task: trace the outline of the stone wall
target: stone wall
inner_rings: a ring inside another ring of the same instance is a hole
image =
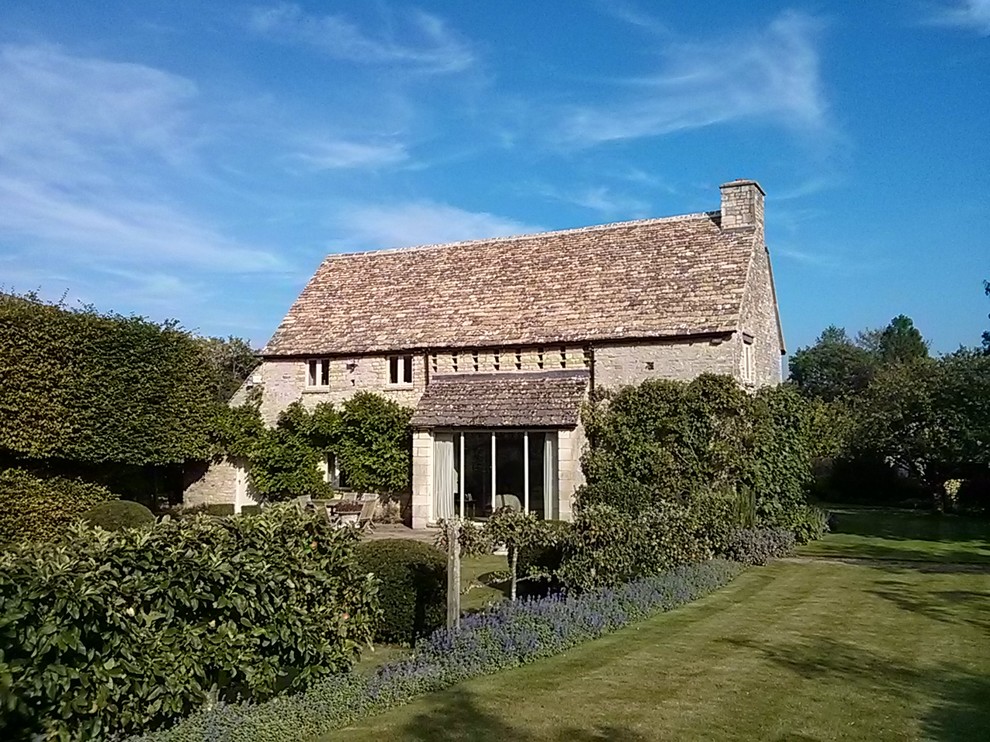
[[[411,524],[414,529],[425,528],[432,520],[433,476],[433,438],[431,433],[427,431],[415,431],[413,435],[412,451],[412,498],[411,507],[412,515]]]
[[[740,369],[738,354],[742,351],[728,338],[719,338],[688,341],[653,341],[595,347],[595,383],[597,387],[616,388],[621,386],[638,384],[648,379],[666,378],[688,381],[705,372],[731,375],[739,379]]]
[[[217,462],[193,462],[188,465],[184,473],[185,481],[183,500],[183,507],[192,507],[204,505],[238,504],[238,493],[242,494],[240,505],[256,502],[249,491],[247,476],[247,462],[237,459],[225,458]]]
[[[585,484],[585,479],[581,466],[580,459],[584,451],[586,441],[583,425],[570,430],[562,430],[558,432],[558,518],[567,521],[573,520],[574,492]]]
[[[782,376],[782,349],[777,320],[776,307],[769,254],[765,248],[759,247],[755,252],[751,263],[748,282],[742,308],[741,329],[752,337],[754,368],[752,387],[780,384]],[[739,337],[740,378],[742,371],[742,339]]]

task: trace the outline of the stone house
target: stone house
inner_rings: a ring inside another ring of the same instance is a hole
[[[626,385],[660,377],[688,380],[706,371],[731,375],[750,388],[780,382],[783,344],[769,255],[764,238],[764,192],[756,181],[736,180],[721,186],[721,208],[717,211],[502,238],[327,257],[289,311],[264,350],[253,382],[261,388],[261,412],[269,425],[289,403],[341,402],[356,392],[369,389],[414,409],[411,509],[412,527],[422,528],[450,515],[480,516],[507,501],[547,518],[570,518],[574,491],[584,482],[579,460],[585,443],[579,410],[590,389]],[[186,502],[250,502],[243,465],[229,462],[214,467],[186,490]]]

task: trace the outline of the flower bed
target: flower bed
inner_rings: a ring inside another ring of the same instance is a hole
[[[659,575],[573,597],[559,595],[535,600],[501,604],[494,609],[467,617],[458,633],[440,629],[419,645],[411,657],[382,666],[371,676],[350,673],[320,680],[303,692],[257,704],[247,703],[224,705],[195,714],[172,729],[144,737],[150,742],[184,742],[194,740],[226,740],[234,742],[264,739],[290,740],[318,736],[358,719],[407,702],[424,693],[440,690],[463,680],[539,660],[618,629],[634,621],[671,609],[703,596],[728,583],[744,568],[732,562],[718,560],[701,564],[678,567]]]

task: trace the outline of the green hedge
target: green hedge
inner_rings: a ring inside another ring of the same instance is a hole
[[[26,297],[0,294],[0,443],[0,449],[34,460],[61,459],[78,462],[142,465],[180,463],[192,459],[207,459],[213,454],[209,436],[222,406],[214,397],[215,373],[207,357],[194,338],[173,323],[156,324],[141,318],[99,313],[92,310],[71,311]]]
[[[128,501],[109,501],[97,505],[83,513],[82,520],[89,525],[98,526],[106,530],[114,531],[126,528],[140,528],[151,527],[155,522],[155,516],[149,509],[139,503]]]
[[[356,550],[357,561],[362,569],[374,574],[380,582],[379,599],[382,615],[375,638],[380,642],[410,644],[443,625],[445,620],[447,567],[445,555],[431,545],[405,539],[383,539],[360,543]]]
[[[114,499],[115,495],[103,487],[78,480],[55,477],[40,477],[20,469],[8,469],[0,472],[0,545],[16,541],[35,542],[51,541],[63,535],[67,526],[80,518],[82,514],[97,504]]]
[[[260,516],[166,520],[147,530],[103,531],[76,524],[62,543],[16,548],[0,555],[0,684],[4,701],[0,739],[29,740],[35,735],[63,739],[103,738],[155,728],[218,700],[263,699],[283,688],[302,688],[316,678],[349,669],[359,648],[371,641],[377,618],[375,581],[354,567],[353,550],[357,538],[352,529],[333,530],[326,521],[284,506],[269,508]]]

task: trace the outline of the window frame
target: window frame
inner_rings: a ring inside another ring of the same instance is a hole
[[[306,377],[306,389],[328,389],[330,386],[330,358],[313,358],[307,360]]]
[[[388,387],[409,387],[413,385],[414,372],[413,367],[413,360],[414,356],[409,354],[403,354],[401,355],[390,355],[387,359],[387,373],[386,382]]]

